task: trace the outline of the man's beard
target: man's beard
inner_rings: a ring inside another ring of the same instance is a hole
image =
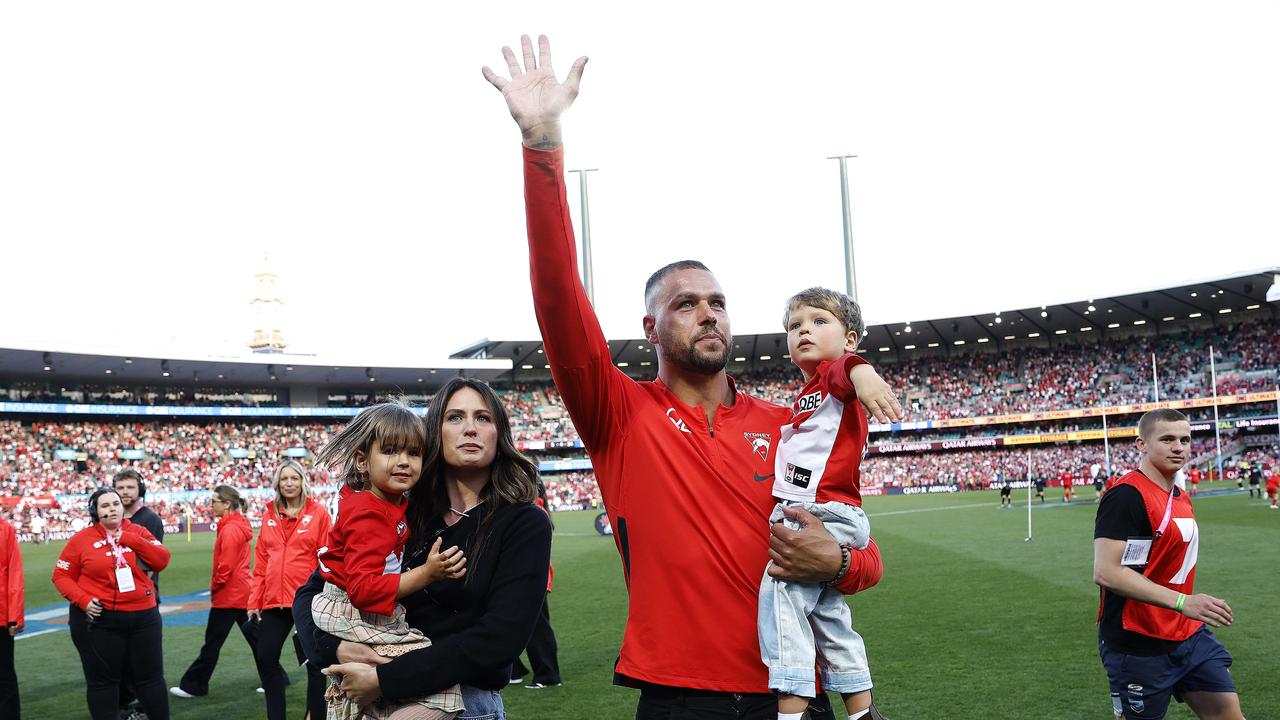
[[[680,346],[670,334],[659,334],[659,349],[662,359],[687,371],[705,375],[714,375],[724,370],[727,364],[732,338],[728,333],[716,329],[715,333],[723,339],[723,349],[717,353],[700,351],[697,347],[697,341],[710,334],[705,331],[686,344]]]

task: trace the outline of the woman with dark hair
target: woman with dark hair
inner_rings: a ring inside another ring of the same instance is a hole
[[[286,460],[277,468],[273,482],[275,497],[263,513],[255,554],[247,615],[256,624],[258,638],[255,659],[265,695],[268,720],[286,720],[285,688],[288,678],[280,669],[280,654],[294,624],[291,609],[296,590],[317,567],[317,552],[324,545],[331,523],[327,509],[310,495],[306,471],[296,460]],[[314,718],[323,711],[325,681],[318,669],[307,663],[307,706]]]
[[[537,466],[515,448],[506,411],[496,393],[485,382],[455,377],[436,394],[426,418],[427,442],[422,478],[410,497],[406,516],[411,533],[403,567],[410,569],[426,562],[438,537],[442,548],[459,547],[468,559],[464,578],[435,581],[424,590],[402,598],[408,623],[432,639],[432,646],[410,652],[388,662],[360,644],[345,642],[323,633],[314,634],[313,660],[325,665],[342,661],[325,672],[342,676],[341,689],[361,706],[380,698],[389,701],[424,696],[459,683],[466,708],[460,718],[505,718],[500,691],[508,683],[511,663],[525,647],[544,601],[550,557],[551,527],[547,515],[533,503],[537,495]],[[294,607],[300,631],[312,627],[311,599],[323,585],[317,573],[297,594]]]
[[[197,658],[182,677],[178,686],[169,689],[175,697],[189,698],[208,695],[209,682],[217,663],[221,649],[232,627],[238,625],[250,648],[256,651],[256,635],[246,621],[251,579],[250,562],[253,531],[241,511],[246,505],[237,490],[229,485],[220,485],[214,488],[210,506],[216,519],[216,537],[213,552],[210,592],[211,599],[204,643]]]
[[[127,663],[142,710],[153,720],[166,720],[170,717],[163,673],[161,622],[153,581],[140,566],[143,562],[157,572],[167,567],[171,554],[147,529],[124,518],[124,507],[116,490],[104,487],[94,492],[89,499],[88,512],[91,524],[71,537],[56,562],[52,579],[59,592],[71,602],[68,621],[72,639],[80,657],[86,682],[86,699],[92,720],[117,720],[122,671]]]

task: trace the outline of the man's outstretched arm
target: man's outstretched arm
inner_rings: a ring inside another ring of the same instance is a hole
[[[626,387],[632,382],[613,366],[611,354],[596,315],[582,285],[577,268],[577,251],[564,182],[561,117],[577,96],[586,57],[577,59],[564,83],[558,81],[552,67],[549,43],[545,37],[539,37],[539,57],[535,59],[530,39],[525,35],[522,39],[523,68],[511,48],[502,48],[510,78],[503,78],[486,66],[483,76],[502,93],[524,143],[525,194],[531,277],[535,310],[552,375],[585,445],[592,451],[602,448],[612,431],[622,426],[626,405]],[[612,488],[603,487],[608,501]]]

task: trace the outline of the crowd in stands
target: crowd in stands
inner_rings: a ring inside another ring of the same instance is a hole
[[[338,425],[275,423],[169,423],[162,421],[111,423],[93,422],[23,423],[0,420],[0,495],[21,500],[6,513],[24,535],[38,525],[50,540],[74,531],[85,515],[79,506],[57,507],[48,502],[50,497],[67,494],[85,494],[108,482],[116,471],[127,466],[137,468],[149,482],[149,504],[172,529],[213,520],[205,494],[220,483],[246,490],[269,487],[271,473],[288,448],[304,448],[310,458]],[[987,449],[897,453],[868,456],[861,467],[863,487],[910,487],[942,484],[963,489],[980,489],[997,485],[1003,479],[1015,481],[1035,477],[1057,485],[1065,471],[1079,484],[1090,482],[1094,463],[1105,473],[1104,445],[1098,441],[1048,446],[1036,445]],[[592,471],[569,471],[543,475],[551,510],[574,510],[603,506]],[[1133,441],[1111,442],[1111,469],[1117,473],[1137,466],[1138,458]],[[245,493],[250,504],[246,516],[255,524],[269,498],[267,493]],[[1193,456],[1213,457],[1215,438],[1208,434],[1193,438]],[[318,472],[311,479],[322,502],[332,501],[333,483]],[[197,490],[196,498],[179,501],[166,498],[164,492]],[[122,459],[120,451],[141,448],[146,456],[141,460]],[[77,449],[77,459],[57,459],[55,450]],[[1267,458],[1265,450],[1249,450],[1246,459]],[[230,448],[244,450],[248,457],[231,457]],[[1234,433],[1225,434],[1222,442],[1232,444]],[[910,433],[898,439],[914,439]]]
[[[1102,443],[1088,443],[1023,449],[969,450],[928,453],[884,455],[869,457],[862,463],[862,482],[864,486],[910,487],[926,485],[944,485],[959,486],[964,489],[982,489],[999,486],[1002,481],[1021,481],[1033,478],[1055,483],[1060,482],[1063,473],[1070,473],[1075,485],[1092,481],[1091,466],[1099,464],[1101,474],[1105,475],[1106,455]],[[1111,445],[1110,461],[1113,474],[1136,468],[1139,462],[1136,446],[1131,441]]]
[[[1153,395],[1151,356],[1156,355],[1161,400],[1211,396],[1208,346],[1214,346],[1219,396],[1274,389],[1280,364],[1280,335],[1273,324],[1263,321],[1155,336],[1140,336],[1095,344],[1061,342],[1053,347],[1007,347],[997,354],[992,344],[953,351],[944,356],[905,355],[898,361],[869,353],[882,375],[900,390],[915,419],[948,419],[1152,401]],[[56,386],[47,382],[24,381],[0,385],[0,400],[134,404],[264,406],[287,405],[287,391],[108,386]],[[577,435],[550,383],[499,383],[496,387],[507,402],[517,440],[532,441],[575,439]],[[801,379],[798,371],[788,363],[783,362],[737,377],[740,389],[781,404],[790,404]],[[384,392],[365,390],[329,395],[327,402],[333,406],[362,406],[387,399]],[[428,403],[427,395],[409,395],[409,401]]]
[[[108,482],[113,474],[123,466],[135,466],[147,476],[162,477],[167,490],[211,489],[220,483],[245,488],[268,486],[273,467],[289,448],[306,448],[309,454],[317,450],[338,424],[196,423],[136,422],[36,422],[28,426],[9,420],[0,421],[0,492],[8,496],[86,493]],[[120,456],[122,452],[141,449],[145,459],[136,462]],[[76,451],[78,459],[59,460],[55,452],[66,449]],[[233,457],[232,449],[243,450],[245,457]]]
[[[1275,389],[1280,361],[1280,335],[1272,324],[1252,323],[1207,332],[1135,338],[1125,342],[1040,348],[1030,347],[1000,353],[973,351],[955,353],[946,357],[923,357],[879,364],[879,372],[902,392],[914,420],[974,417],[1096,406],[1151,402],[1153,398],[1151,355],[1156,354],[1161,400],[1209,397],[1213,394],[1207,347],[1214,345],[1218,392],[1220,396]],[[788,366],[743,377],[739,384],[749,392],[783,404],[792,402],[799,378],[797,372]],[[873,353],[868,359],[879,362]]]
[[[546,488],[548,505],[552,511],[567,510],[577,510],[604,507],[593,471],[572,471],[561,473],[544,475],[542,479]]]

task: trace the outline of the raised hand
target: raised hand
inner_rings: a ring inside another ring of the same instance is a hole
[[[503,78],[486,66],[482,68],[482,75],[502,93],[513,118],[520,128],[524,144],[532,148],[551,149],[561,146],[560,116],[571,106],[578,94],[581,77],[588,58],[583,55],[574,62],[564,83],[558,81],[553,70],[549,42],[545,34],[538,37],[539,52],[535,61],[531,40],[528,35],[522,35],[521,40],[524,64],[523,70],[511,47],[504,46],[502,50],[511,79]]]

